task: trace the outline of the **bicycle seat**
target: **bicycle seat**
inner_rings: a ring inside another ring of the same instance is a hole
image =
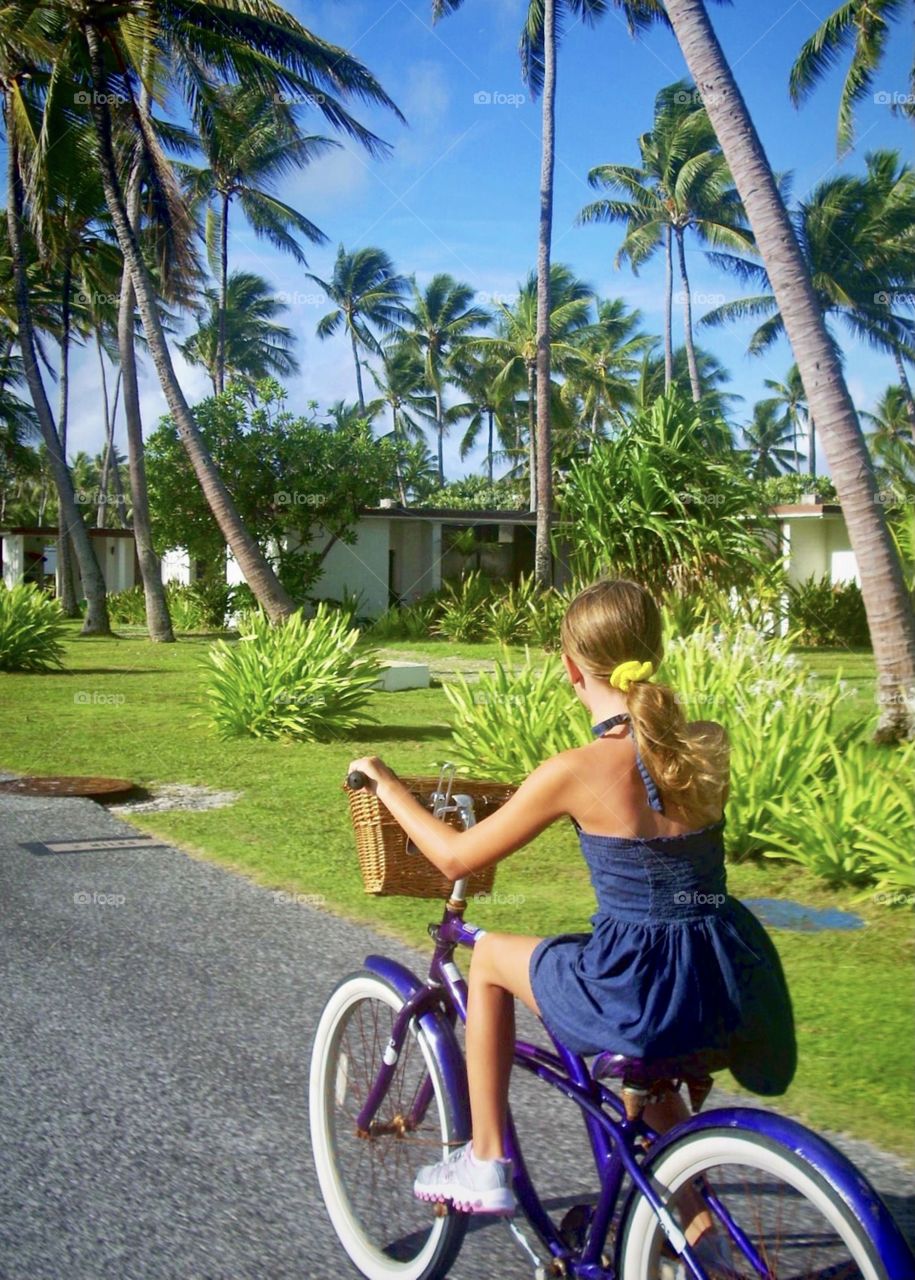
[[[595,1079],[606,1078],[620,1079],[627,1088],[653,1092],[661,1085],[672,1083],[676,1086],[686,1083],[693,1111],[700,1110],[712,1086],[712,1073],[728,1067],[728,1055],[719,1049],[672,1058],[642,1059],[608,1051],[597,1054],[590,1072]]]

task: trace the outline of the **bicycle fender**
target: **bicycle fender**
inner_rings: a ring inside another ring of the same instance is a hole
[[[881,1260],[893,1280],[910,1280],[915,1274],[915,1257],[879,1194],[865,1176],[833,1145],[798,1122],[771,1112],[753,1108],[720,1108],[697,1115],[671,1129],[652,1144],[643,1168],[648,1175],[669,1148],[685,1136],[707,1130],[732,1128],[756,1133],[786,1147],[807,1161],[816,1172],[837,1191],[876,1246]],[[627,1198],[621,1221],[625,1221],[638,1190],[632,1189]],[[621,1257],[616,1256],[617,1268],[622,1263]],[[616,1253],[622,1246],[622,1231]]]
[[[465,1061],[452,1026],[441,1011],[431,1009],[420,1015],[418,1020],[423,1029],[440,1064],[445,1084],[453,1101],[456,1125],[461,1141],[469,1141],[471,1134],[471,1123]],[[405,1001],[426,985],[418,976],[401,963],[385,956],[371,954],[365,958],[364,968],[390,984]]]

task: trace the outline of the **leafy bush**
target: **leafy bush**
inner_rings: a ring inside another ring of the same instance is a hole
[[[577,588],[571,588],[569,593],[552,588],[540,592],[536,599],[529,602],[530,618],[529,624],[531,641],[547,652],[557,651],[560,646],[560,632],[561,622]]]
[[[0,671],[41,672],[63,667],[63,639],[66,634],[66,625],[58,602],[33,584],[22,583],[8,589],[0,583]]]
[[[170,582],[165,585],[165,597],[173,627],[179,631],[198,631],[223,628],[237,590],[218,578],[208,578],[189,584]],[[115,625],[131,625],[142,626],[146,624],[145,594],[142,584],[109,595],[109,615]]]
[[[410,605],[392,605],[367,626],[366,633],[370,639],[380,642],[402,640],[421,640],[429,638],[438,609],[438,599],[431,595]]]
[[[443,588],[437,616],[433,629],[435,633],[455,642],[472,642],[482,640],[486,630],[486,613],[492,594],[492,587],[479,571],[474,571],[464,576],[456,583],[446,583]]]
[[[783,565],[776,563],[761,570],[740,587],[723,588],[714,583],[696,584],[682,591],[672,590],[662,599],[668,637],[683,637],[702,627],[717,626],[748,626],[766,635],[773,636],[780,632],[788,587]]]
[[[587,713],[574,695],[558,656],[534,657],[528,649],[524,662],[516,666],[496,661],[494,672],[484,673],[472,684],[463,677],[443,685],[453,712],[453,745],[448,756],[465,769],[499,781],[519,782],[546,758],[568,748],[581,745],[588,740]]]
[[[222,736],[249,735],[273,739],[284,735],[303,740],[323,738],[372,718],[363,713],[367,697],[381,672],[374,654],[360,655],[353,652],[360,633],[348,625],[347,615],[320,602],[313,617],[307,620],[299,612],[280,625],[271,625],[263,611],[248,613],[240,621],[240,639],[233,643],[219,641],[208,651],[205,690],[213,723]]]
[[[533,575],[520,577],[517,584],[511,583],[496,592],[487,605],[484,625],[487,636],[505,644],[523,644],[534,637],[532,633],[536,614],[544,594]]]
[[[424,496],[418,505],[433,508],[496,510],[527,510],[529,496],[524,482],[505,478],[496,480],[490,485],[486,476],[470,475],[449,483],[443,487],[434,489]]]
[[[827,476],[811,476],[807,474],[791,472],[787,474],[767,477],[759,483],[759,489],[763,502],[766,506],[799,503],[804,496],[812,493],[827,502],[835,502],[837,497],[835,486],[831,478]]]
[[[812,576],[800,584],[792,584],[789,588],[789,620],[800,644],[815,646],[870,646],[870,636],[862,594],[859,586],[853,581],[836,584],[831,583],[827,575],[820,578]]]
[[[830,774],[815,779],[802,806],[778,796],[767,801],[765,807],[770,818],[769,829],[760,835],[767,846],[766,856],[799,863],[834,886],[876,884],[879,889],[915,890],[915,806],[911,782],[915,755],[914,743],[890,751],[860,741],[844,752],[832,746]]]

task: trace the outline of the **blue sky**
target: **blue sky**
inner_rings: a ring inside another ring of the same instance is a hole
[[[527,0],[466,0],[462,11],[432,27],[429,0],[287,0],[287,8],[321,36],[344,46],[366,63],[408,119],[407,127],[380,110],[355,112],[393,146],[391,158],[375,161],[345,139],[342,147],[284,184],[277,194],[316,222],[329,237],[329,245],[308,249],[309,269],[328,276],[337,246],[378,245],[421,284],[442,270],[470,283],[482,299],[511,296],[535,262],[541,111],[521,81],[516,42]],[[594,28],[569,26],[560,49],[553,260],[567,263],[604,296],[619,296],[642,311],[645,330],[661,333],[663,286],[661,257],[634,276],[629,268],[613,269],[621,231],[607,226],[575,227],[576,213],[594,194],[585,181],[590,168],[603,162],[637,163],[637,136],[650,127],[656,91],[687,74],[673,34],[658,29],[634,42],[615,12]],[[892,146],[912,160],[913,126],[893,116],[884,104],[867,101],[859,111],[856,150],[839,160],[836,153],[835,125],[840,75],[831,76],[799,112],[788,101],[786,80],[797,50],[838,0],[737,0],[733,7],[709,9],[774,168],[793,171],[796,199],[836,172],[860,171],[867,151]],[[291,304],[284,320],[297,335],[302,374],[289,382],[289,406],[356,398],[351,355],[343,338],[319,343],[314,328],[327,306],[301,268],[252,235],[236,209],[231,229],[230,266],[262,273]],[[750,417],[766,378],[782,379],[792,360],[784,342],[760,359],[745,355],[751,325],[699,332],[699,337],[733,373],[732,390],[746,398],[737,415]],[[102,438],[95,353],[79,352],[75,364],[72,447],[97,452]],[[860,346],[843,332],[849,386],[859,408],[869,409],[895,375],[891,360]],[[711,268],[694,242],[689,252],[695,314],[742,293],[740,285]],[[891,94],[906,91],[906,60],[911,54],[911,27],[902,24],[876,90]],[[143,378],[142,395],[147,433],[165,407],[150,363]],[[208,380],[176,358],[183,385],[192,402],[209,393]],[[451,477],[481,467],[479,456],[459,462],[456,437],[447,443],[446,470]],[[321,134],[324,125],[316,112],[308,127]]]

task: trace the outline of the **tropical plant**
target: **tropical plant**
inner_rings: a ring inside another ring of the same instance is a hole
[[[477,569],[464,575],[457,583],[449,582],[444,583],[438,604],[436,620],[433,624],[434,633],[455,642],[474,642],[483,638],[486,628],[486,612],[493,591],[489,583]]]
[[[839,7],[828,16],[805,43],[791,71],[789,86],[792,101],[798,106],[851,47],[851,57],[840,95],[837,134],[839,150],[843,151],[852,145],[854,134],[854,112],[858,104],[872,97],[875,77],[882,64],[891,29],[891,22],[909,8],[910,0],[843,0]],[[915,94],[915,67],[910,73],[911,88]],[[911,116],[913,108],[911,99],[902,107]]]
[[[830,477],[790,472],[776,476],[768,476],[759,485],[760,500],[766,506],[799,503],[805,495],[813,493],[826,502],[836,502],[836,492],[834,484]]]
[[[660,596],[675,586],[710,581],[725,585],[738,584],[765,563],[766,553],[761,535],[746,518],[754,508],[755,489],[741,471],[734,455],[709,453],[706,426],[699,408],[674,392],[660,398],[649,412],[634,415],[586,459],[572,464],[560,490],[560,511],[571,569],[582,580],[592,579],[607,571],[636,578]]]
[[[587,435],[588,453],[604,434],[608,423],[614,422],[621,411],[633,405],[635,398],[635,379],[647,354],[654,345],[655,339],[641,332],[642,315],[638,310],[628,311],[622,299],[597,299],[597,321],[579,331],[575,340],[575,354],[569,358],[565,371],[566,375],[562,395],[576,406],[576,416]],[[579,445],[579,439],[573,439],[565,452],[571,455]],[[562,453],[562,442],[557,440],[557,452]]]
[[[745,446],[749,452],[753,474],[757,480],[781,474],[789,469],[796,456],[791,447],[796,440],[791,423],[780,412],[772,400],[758,402],[754,407],[753,420],[742,428]]]
[[[491,481],[486,477],[472,474],[450,482],[443,488],[437,488],[430,491],[419,505],[459,509],[512,510],[526,510],[527,496],[518,482],[507,478]]]
[[[435,400],[427,388],[423,361],[413,345],[406,341],[400,340],[384,348],[381,353],[380,370],[371,369],[372,377],[380,394],[381,401],[390,409],[392,429],[390,433],[397,459],[397,476],[400,500],[406,506],[408,486],[404,477],[404,447],[409,436],[418,442],[423,440],[423,424],[434,420]]]
[[[835,481],[859,567],[872,638],[882,701],[876,737],[892,741],[915,732],[915,710],[906,701],[906,691],[915,686],[915,615],[887,523],[876,499],[876,484],[865,443],[834,344],[827,329],[809,269],[756,130],[708,16],[704,0],[665,0],[664,6],[694,82],[702,87],[705,104],[744,206],[794,352],[808,400]]]
[[[449,422],[467,422],[460,446],[460,456],[462,461],[476,445],[482,431],[486,431],[486,464],[488,484],[492,486],[497,439],[503,458],[518,434],[518,407],[512,387],[497,380],[504,363],[498,352],[492,348],[481,350],[469,342],[464,342],[453,353],[449,366],[452,382],[467,399],[449,407],[445,414]]]
[[[371,718],[365,712],[368,697],[380,678],[380,666],[372,652],[354,652],[360,631],[349,626],[348,614],[321,603],[308,621],[298,612],[282,624],[272,625],[262,610],[244,615],[239,625],[240,639],[236,642],[218,641],[208,650],[204,689],[212,722],[221,736],[288,737],[304,741],[330,737]]]
[[[372,329],[385,336],[395,333],[409,318],[405,295],[408,285],[406,279],[397,273],[389,256],[382,249],[367,247],[349,253],[340,244],[331,277],[328,281],[309,272],[307,277],[322,288],[334,308],[317,323],[318,338],[327,339],[342,328],[350,340],[355,367],[358,402],[362,414],[366,412],[360,349],[379,355],[382,346]]]
[[[699,377],[703,415],[719,440],[716,449],[725,444],[730,445],[730,433],[727,429],[722,433],[716,429],[731,422],[742,397],[725,389],[731,381],[731,373],[714,354],[700,345],[695,345],[695,359]],[[659,397],[665,394],[665,358],[651,350],[644,355],[634,388],[633,409],[647,412]],[[685,346],[677,346],[673,352],[671,389],[691,398],[692,391],[687,353]]]
[[[67,632],[64,616],[58,602],[33,584],[22,583],[10,588],[0,584],[0,671],[42,672],[62,667],[64,650],[62,642]]]
[[[292,353],[295,337],[292,331],[277,322],[277,317],[289,308],[263,277],[250,272],[234,271],[227,278],[224,294],[208,288],[203,295],[206,305],[197,313],[201,326],[177,347],[191,364],[205,368],[212,382],[214,395],[224,390],[226,376],[253,388],[257,382],[268,376],[284,377],[298,373],[298,362]]]
[[[865,610],[860,588],[855,581],[832,583],[827,574],[819,578],[812,575],[802,582],[790,584],[788,595],[788,611],[789,623],[800,644],[812,646],[849,647],[870,647],[870,638]]]
[[[699,404],[702,392],[693,341],[692,296],[686,261],[686,233],[691,230],[702,243],[718,249],[745,251],[753,245],[743,208],[700,95],[687,80],[664,87],[656,96],[653,129],[640,137],[641,166],[606,164],[592,169],[587,177],[591,186],[614,194],[586,205],[579,215],[579,222],[624,222],[627,231],[616,257],[616,266],[628,259],[634,272],[664,243],[666,259],[665,316],[665,389],[669,389],[673,377],[672,356],[673,249],[676,245],[684,313],[684,336],[693,399]]]
[[[875,885],[878,890],[915,890],[915,803],[911,781],[915,757],[915,744],[907,744],[892,751],[876,750],[868,743],[858,742],[842,749],[830,745],[828,770],[813,778],[802,805],[787,796],[770,797],[765,803],[765,829],[757,833],[767,857],[799,864],[834,887]]]
[[[446,273],[439,273],[421,290],[412,282],[413,293],[407,337],[422,354],[426,383],[434,396],[439,484],[444,485],[443,441],[446,429],[446,420],[443,398],[444,385],[450,380],[450,362],[464,338],[474,330],[485,326],[491,318],[485,309],[473,303],[474,291],[470,285],[459,283]]]
[[[792,442],[793,470],[799,473],[800,467],[798,448],[798,437],[806,434],[808,438],[807,457],[807,469],[810,477],[814,477],[816,472],[815,426],[808,412],[806,396],[797,366],[793,364],[782,383],[774,379],[765,379],[764,386],[774,394],[763,402],[772,406],[774,412],[781,415],[791,435]]]

